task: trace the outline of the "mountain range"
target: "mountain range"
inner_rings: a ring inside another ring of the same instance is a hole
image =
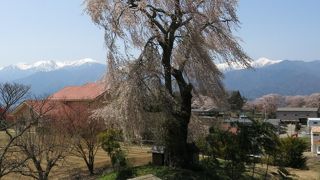
[[[227,63],[217,64],[218,68],[224,73],[224,84],[228,90],[240,90],[241,94],[249,99],[253,99],[262,96],[266,94],[275,93],[283,95],[306,95],[320,91],[320,61],[304,62],[306,61],[272,60],[266,58],[261,58],[251,62],[252,68],[247,69],[232,62],[230,67]],[[79,60],[62,62],[58,61],[41,61],[31,64],[27,64],[21,63],[4,67],[0,67],[0,82],[15,82],[30,85],[33,93],[39,95],[50,94],[66,86],[75,85],[81,85],[89,82],[93,82],[101,79],[106,69],[106,65],[89,58]]]
[[[47,95],[57,91],[62,88],[66,86],[77,85],[81,85],[89,82],[93,82],[101,79],[106,69],[106,65],[91,59],[88,58],[80,60],[62,62],[56,61],[40,61],[33,64],[29,64],[21,63],[0,68],[0,82],[15,82],[20,83],[31,86],[31,92],[36,95]]]
[[[282,95],[308,95],[313,93],[320,92],[320,75],[319,71],[320,67],[320,61],[318,60],[308,62],[302,61],[295,61],[283,60],[281,61],[275,61],[264,66],[260,66],[259,68],[247,69],[241,69],[233,70],[225,72],[225,76],[224,81],[226,88],[230,90],[240,90],[241,94],[249,99],[253,99],[264,95],[274,93]]]

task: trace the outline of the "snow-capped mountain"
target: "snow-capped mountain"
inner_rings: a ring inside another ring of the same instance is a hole
[[[261,58],[260,58],[257,60],[252,62],[251,65],[252,67],[257,68],[265,67],[270,65],[277,64],[283,61],[284,60],[271,60],[267,58],[263,57]]]
[[[19,63],[17,64],[4,67],[0,67],[0,71],[3,70],[9,70],[16,69],[20,70],[37,72],[41,71],[42,72],[46,72],[60,69],[64,68],[80,66],[86,64],[103,64],[95,60],[88,58],[84,58],[86,59],[82,59],[73,61],[51,61],[53,60],[47,61],[39,61],[32,64],[24,63]]]
[[[224,73],[224,77],[223,81],[227,90],[240,90],[241,94],[248,98],[253,98],[272,93],[276,93],[284,95],[303,95],[320,92],[320,76],[319,72],[320,66],[320,60],[309,62],[302,61],[276,60],[272,60],[265,58],[261,58],[250,63],[254,70],[248,69],[235,65],[231,68],[226,64],[218,64],[218,66]],[[79,85],[99,80],[105,73],[106,65],[94,60],[88,58],[82,60],[62,62],[60,61],[41,61],[31,64],[20,64],[8,66],[0,69],[0,82],[15,82],[30,85],[33,93],[37,95],[50,94],[66,86]]]
[[[298,61],[285,60],[278,62],[271,62],[272,64],[268,61],[260,61],[262,66],[258,66],[258,64],[254,64],[252,65],[258,67],[253,70],[247,69],[242,69],[230,71],[225,72],[224,83],[227,89],[232,90],[240,90],[241,94],[250,99],[273,93],[284,95],[307,95],[320,92],[320,76],[319,72],[320,66],[320,60],[310,61]]]
[[[100,79],[105,71],[106,65],[90,58],[80,60],[70,61],[61,62],[63,61],[39,61],[32,64],[21,63],[0,68],[0,82],[15,82],[30,85],[33,93],[37,95],[49,94],[54,92],[66,86],[75,85],[80,85],[89,82],[93,82]]]
[[[79,67],[85,65],[91,65],[95,64],[106,65],[100,62],[89,58],[77,60],[71,61],[40,61],[30,64],[26,63],[20,63],[4,67],[0,67],[0,81],[11,81],[16,79],[23,78],[32,74],[39,72],[46,72],[55,71],[61,69],[74,68]],[[260,68],[275,64],[279,63],[283,60],[272,60],[265,58],[260,58],[257,60],[251,62],[251,66],[255,68]],[[222,72],[226,72],[234,70],[244,69],[244,67],[238,64],[234,63],[230,65],[226,63],[221,63],[216,65]]]
[[[251,62],[250,63],[251,67],[256,68],[260,68],[275,64],[282,62],[282,60],[273,60],[263,57]],[[239,64],[235,63],[227,64],[229,63],[219,63],[221,64],[217,64],[217,66],[222,72],[226,72],[230,71],[235,70],[245,69],[245,67]]]

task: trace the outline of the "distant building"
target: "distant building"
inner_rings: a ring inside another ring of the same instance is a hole
[[[238,130],[238,128],[234,126],[233,126],[230,124],[224,123],[226,124],[221,124],[220,127],[222,130],[227,131],[234,134],[237,134]]]
[[[312,127],[311,128],[311,152],[314,154],[320,155],[320,127],[316,126]]]
[[[231,118],[223,120],[223,123],[227,123],[230,124],[235,123],[248,124],[248,125],[252,124],[252,120],[249,118],[245,116],[237,118]]]
[[[240,115],[240,117],[238,118],[231,118],[225,119],[223,120],[221,126],[220,124],[220,128],[226,131],[228,131],[235,134],[238,133],[238,127],[233,125],[237,124],[241,124],[247,126],[251,126],[253,122],[252,121],[250,118],[244,115]]]
[[[100,107],[105,99],[108,95],[105,84],[97,83],[89,83],[82,86],[72,86],[66,87],[50,96],[44,100],[29,100],[25,101],[18,106],[12,113],[15,119],[30,119],[35,114],[44,115],[43,119],[53,120],[58,119],[62,119],[66,117],[66,113],[76,112],[80,110],[87,110],[94,109]]]
[[[1,118],[3,117],[5,120],[6,118],[5,110],[4,109],[0,107],[0,120],[3,120]]]
[[[87,83],[87,84],[80,86],[70,86],[66,87],[55,93],[49,97],[49,100],[55,101],[59,101],[64,103],[67,105],[71,106],[81,104],[86,105],[89,107],[95,107],[100,106],[107,97],[108,96],[108,92],[106,89],[106,85],[103,83]]]
[[[267,119],[263,120],[267,123],[268,123],[272,124],[279,134],[282,132],[280,132],[281,130],[281,120],[279,119]]]
[[[308,122],[307,123],[308,127],[310,127],[310,128],[314,126],[320,126],[320,118],[308,118]]]
[[[276,114],[277,119],[281,119],[282,122],[287,123],[298,123],[307,124],[307,119],[310,118],[314,118],[319,117],[319,108],[294,108],[286,107],[284,108],[278,108]]]
[[[221,109],[215,108],[212,108],[208,109],[192,109],[192,114],[199,117],[205,117],[203,118],[208,117],[206,118],[212,117],[210,118],[215,117],[222,117],[225,113],[225,111]]]
[[[279,119],[265,119],[264,121],[273,125],[276,127],[279,127],[281,123],[281,120]]]
[[[5,119],[0,119],[0,120],[4,120],[8,122],[13,121],[13,116],[10,114],[6,113],[5,109],[4,109],[0,107],[0,118],[4,118]]]

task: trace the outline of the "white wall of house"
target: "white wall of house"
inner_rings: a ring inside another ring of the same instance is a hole
[[[320,156],[320,132],[315,132],[311,131],[311,152],[315,154],[319,154]]]

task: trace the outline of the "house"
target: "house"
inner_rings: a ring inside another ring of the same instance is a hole
[[[264,121],[271,124],[275,127],[279,127],[281,123],[281,120],[279,119],[265,119]]]
[[[307,124],[309,128],[313,127],[314,126],[320,126],[320,118],[308,118]]]
[[[12,113],[17,124],[16,123],[15,130],[17,131],[22,130],[29,123],[35,123],[37,124],[33,124],[31,128],[31,132],[35,132],[39,130],[49,121],[53,121],[56,125],[61,124],[61,121],[66,119],[67,117],[67,112],[71,112],[71,111],[70,107],[59,101],[53,101],[46,99],[44,100],[29,100],[25,101],[18,106]]]
[[[280,119],[265,119],[264,122],[269,123],[276,129],[278,134],[279,134],[283,133],[281,131],[281,123],[282,123]]]
[[[205,109],[207,110],[199,109],[192,109],[192,114],[197,116],[204,117],[208,116],[209,117],[217,116],[218,115],[220,111],[219,110],[215,108],[210,108],[212,109]]]
[[[4,109],[0,107],[0,120],[2,120],[2,118],[6,119],[5,109],[4,111]]]
[[[314,126],[312,127],[311,128],[311,152],[314,154],[320,155],[320,127],[318,126]]]
[[[227,124],[238,123],[250,125],[252,124],[252,120],[246,116],[241,116],[238,118],[231,118],[223,120],[223,123]]]
[[[15,119],[19,119],[38,118],[43,118],[54,119],[60,116],[64,111],[68,111],[69,107],[63,103],[59,101],[41,100],[27,100],[23,102],[11,113],[14,115]]]
[[[42,119],[42,121],[47,120],[63,120],[68,113],[74,113],[77,111],[94,109],[102,105],[104,100],[108,95],[105,84],[101,83],[90,83],[80,86],[72,86],[66,87],[59,91],[53,94],[44,100],[29,100],[25,101],[18,106],[12,113],[15,119],[28,119],[36,117]],[[41,123],[37,125],[41,127]]]
[[[282,122],[287,123],[296,123],[307,124],[307,119],[310,118],[314,118],[319,117],[319,108],[297,108],[286,107],[282,108],[278,108],[276,113],[276,117],[277,119],[281,119]]]
[[[72,106],[73,104],[77,105],[78,104],[83,104],[88,106],[89,107],[94,108],[100,105],[108,96],[108,92],[106,88],[106,84],[104,83],[87,83],[87,84],[80,86],[70,86],[66,87],[50,96],[49,99],[50,100],[63,102],[67,105]]]
[[[221,124],[220,127],[222,130],[227,131],[234,134],[237,134],[238,130],[238,128],[233,126],[229,124]]]
[[[5,109],[4,109],[0,107],[0,116],[0,120],[3,120],[1,118],[5,118],[3,119],[8,122],[13,121],[14,117],[12,115],[5,112]]]

